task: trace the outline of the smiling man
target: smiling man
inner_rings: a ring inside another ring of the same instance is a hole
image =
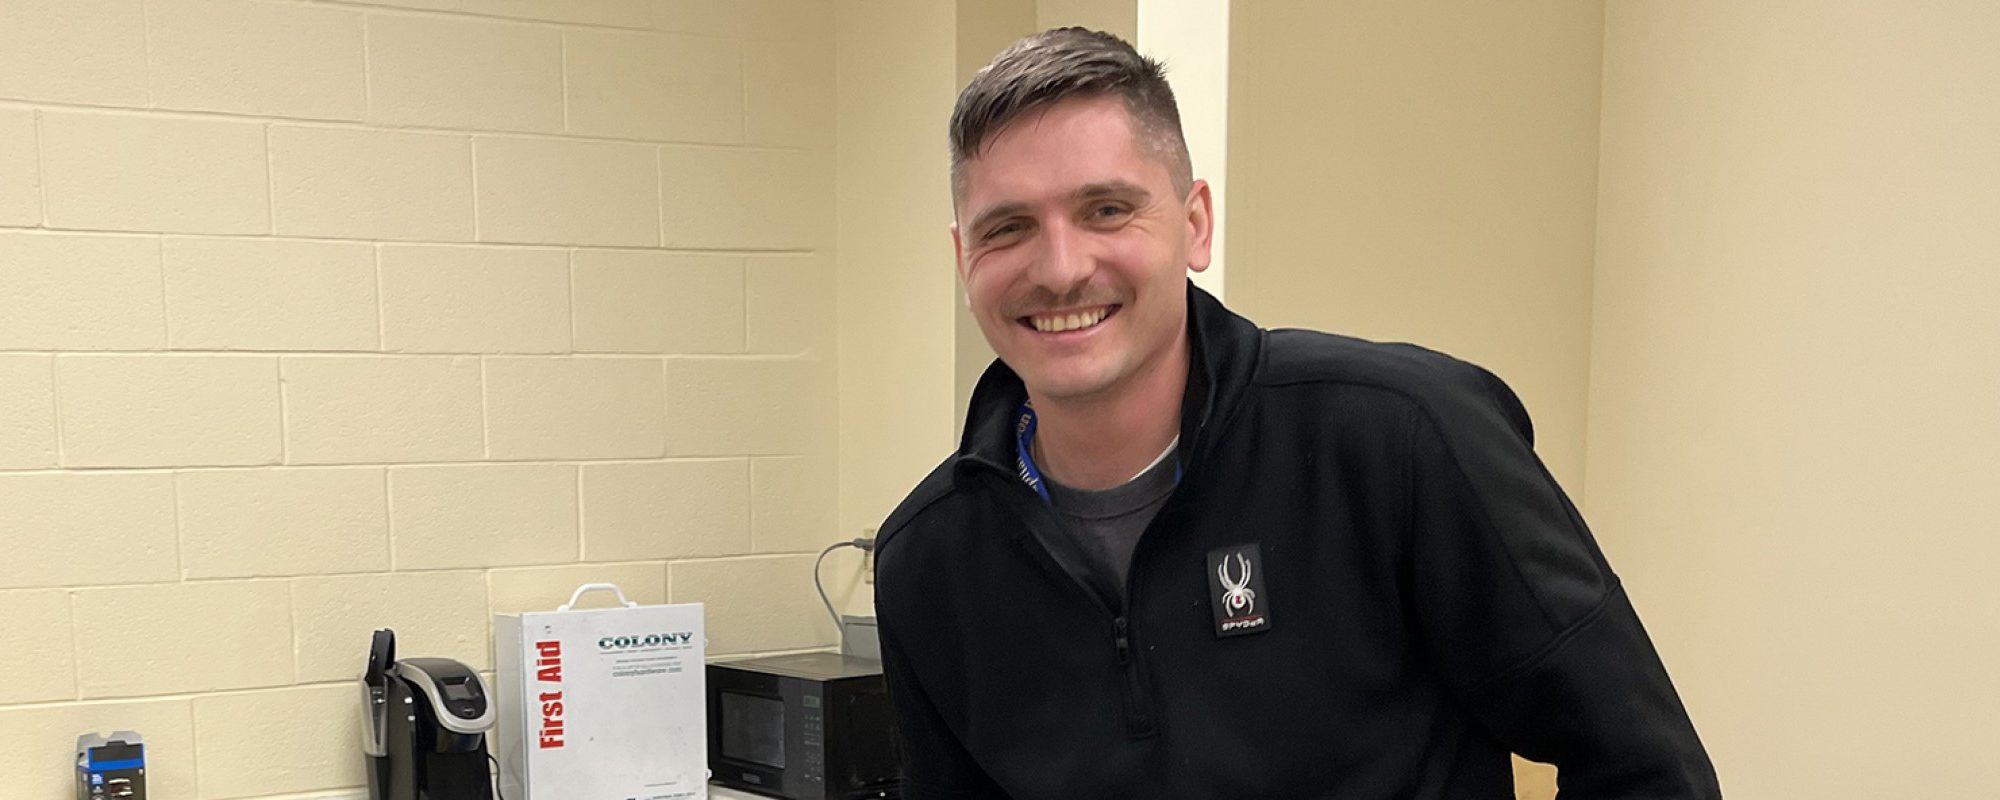
[[[950,126],[957,265],[972,312],[999,358],[975,389],[961,447],[915,489],[880,529],[877,592],[883,654],[905,747],[906,798],[1511,798],[1510,751],[1559,766],[1563,798],[1719,798],[1713,770],[1648,638],[1588,531],[1535,456],[1526,410],[1490,372],[1430,351],[1302,331],[1262,331],[1187,281],[1209,264],[1213,211],[1208,185],[1193,178],[1171,91],[1157,65],[1108,34],[1063,28],[1027,38],[1002,53],[961,92]]]

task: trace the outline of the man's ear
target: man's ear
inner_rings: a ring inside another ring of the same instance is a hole
[[[1212,194],[1209,184],[1204,180],[1197,179],[1193,182],[1186,204],[1188,231],[1188,269],[1197,272],[1205,270],[1212,262],[1212,241],[1215,221]]]
[[[950,230],[953,248],[955,269],[963,286],[966,282],[967,272],[967,265],[965,260],[961,233],[958,224],[955,222],[950,225]]]

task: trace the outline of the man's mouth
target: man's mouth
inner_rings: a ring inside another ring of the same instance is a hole
[[[1060,312],[1040,313],[1017,318],[1017,322],[1042,333],[1059,333],[1087,329],[1097,326],[1117,312],[1121,306],[1114,304]]]

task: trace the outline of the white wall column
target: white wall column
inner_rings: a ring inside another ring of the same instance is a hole
[[[1226,224],[1225,199],[1227,182],[1230,4],[1227,0],[1138,0],[1138,50],[1166,63],[1177,100],[1196,178],[1205,179],[1212,188],[1216,212],[1212,265],[1193,277],[1196,284],[1219,298],[1224,297],[1225,277],[1224,251]]]

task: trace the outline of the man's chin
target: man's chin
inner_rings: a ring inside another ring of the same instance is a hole
[[[1099,375],[1054,375],[1022,376],[1031,398],[1039,400],[1057,402],[1085,399],[1101,393],[1106,387],[1107,382]]]

